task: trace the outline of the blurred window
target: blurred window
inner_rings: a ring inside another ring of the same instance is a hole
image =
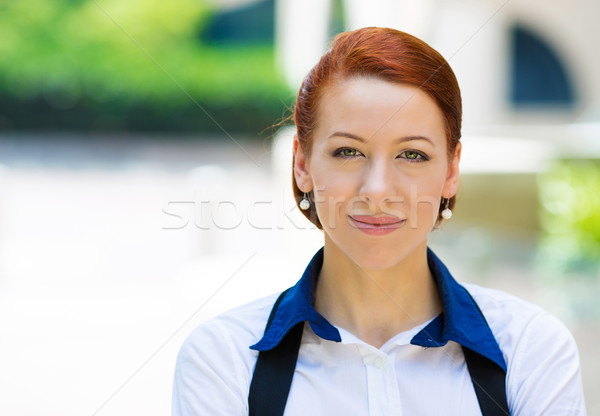
[[[511,31],[512,60],[511,77],[511,103],[516,107],[534,107],[557,106],[569,108],[573,107],[575,103],[573,87],[568,69],[561,58],[545,40],[523,26],[515,25]]]
[[[237,7],[215,13],[203,28],[201,35],[202,43],[211,44],[274,44],[275,0],[264,0],[253,2]]]

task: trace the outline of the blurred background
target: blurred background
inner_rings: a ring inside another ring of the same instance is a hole
[[[539,304],[565,321],[579,344],[588,415],[600,415],[600,304],[600,79],[597,75],[600,3],[593,0],[499,0],[329,0],[182,0],[162,1],[71,0],[0,0],[0,369],[0,413],[14,415],[169,415],[174,364],[179,345],[196,325],[219,312],[293,285],[322,241],[322,235],[297,210],[291,194],[291,141],[294,131],[286,120],[301,80],[336,33],[364,26],[389,26],[420,36],[444,55],[459,77],[464,105],[462,184],[455,216],[444,229],[432,232],[431,245],[458,279],[502,289]]]

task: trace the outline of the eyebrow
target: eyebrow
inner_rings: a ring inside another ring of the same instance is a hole
[[[367,141],[363,138],[354,134],[346,132],[335,132],[327,138],[338,137],[344,137],[359,141],[363,143]],[[433,141],[429,138],[425,136],[406,136],[395,139],[395,142],[401,143],[410,141],[419,140],[423,140],[428,142],[433,145]]]

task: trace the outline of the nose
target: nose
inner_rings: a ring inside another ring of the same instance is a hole
[[[364,172],[362,176],[361,184],[359,192],[359,198],[368,203],[371,210],[374,208],[371,204],[375,205],[376,212],[381,212],[384,208],[382,204],[386,201],[393,201],[397,199],[394,180],[393,167],[388,161],[380,159],[372,159],[365,165]]]

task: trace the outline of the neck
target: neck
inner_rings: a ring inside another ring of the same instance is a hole
[[[334,325],[344,328],[366,342],[378,348],[395,335],[427,321],[438,315],[442,309],[436,285],[427,264],[427,248],[426,241],[400,262],[389,269],[375,270],[364,269],[359,266],[326,237],[323,265],[319,275],[315,292],[315,309]]]

